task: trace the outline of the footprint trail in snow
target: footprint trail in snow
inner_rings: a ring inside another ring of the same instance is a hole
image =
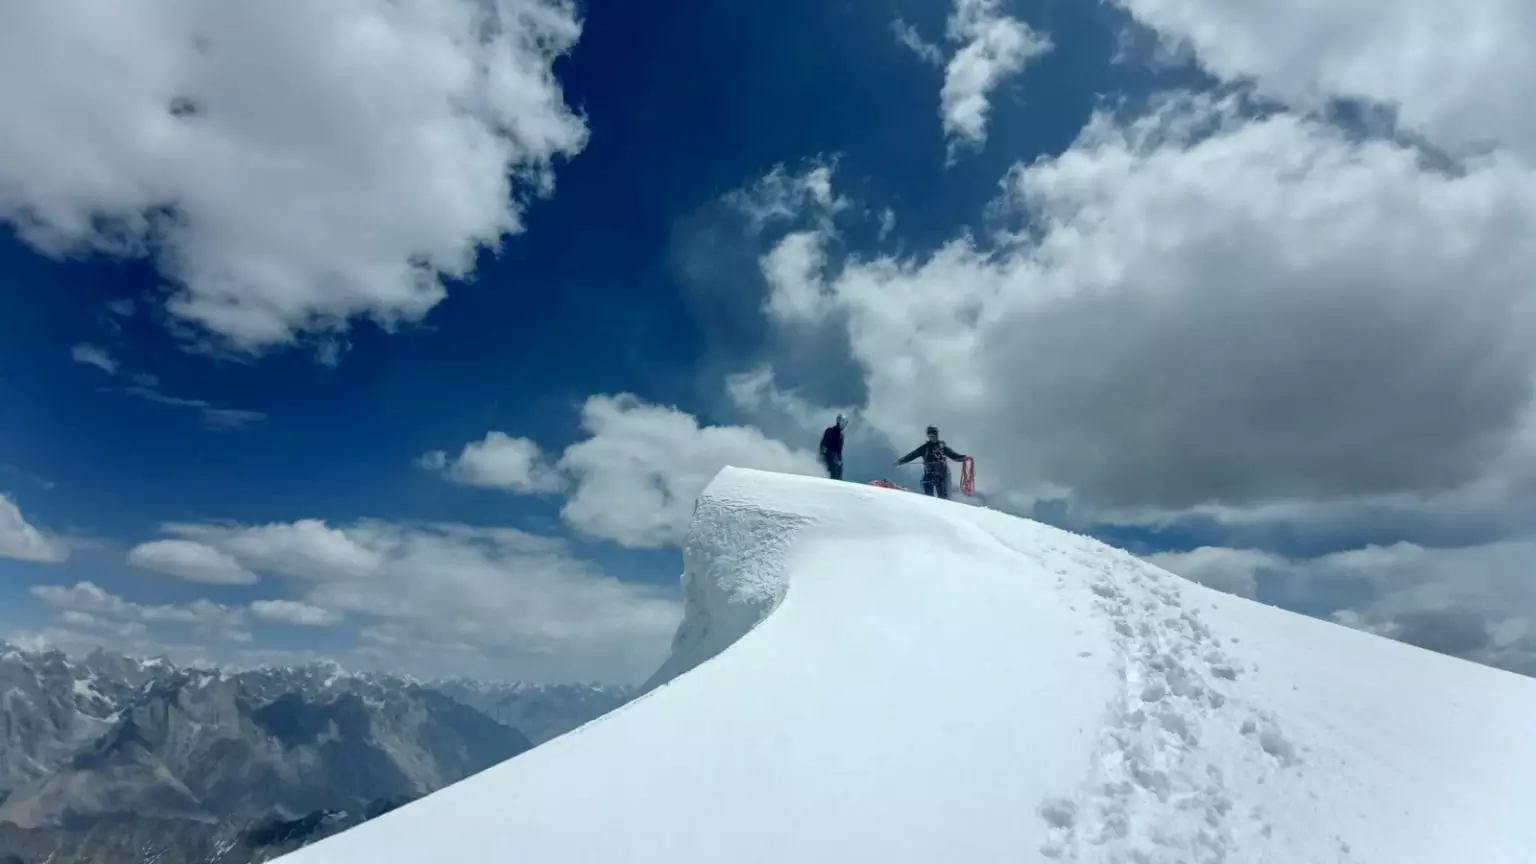
[[[1275,719],[1249,709],[1231,692],[1239,672],[1197,609],[1185,602],[1176,580],[1124,553],[1107,559],[1101,554],[1073,557],[1074,564],[1094,572],[1090,588],[1096,609],[1109,620],[1121,690],[1107,717],[1093,758],[1091,775],[1076,793],[1043,801],[1038,812],[1048,825],[1050,838],[1040,852],[1061,861],[1173,864],[1226,862],[1270,831],[1262,804],[1240,807],[1227,785],[1230,772],[1246,772],[1259,783],[1297,764],[1297,757]]]

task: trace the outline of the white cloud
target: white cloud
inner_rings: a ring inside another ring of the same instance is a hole
[[[216,584],[253,584],[259,581],[259,577],[239,564],[233,557],[203,544],[186,540],[159,540],[138,545],[129,552],[128,561],[135,566],[170,574],[189,581]]]
[[[26,521],[17,505],[0,492],[0,557],[43,563],[57,563],[67,560],[70,554],[68,546],[61,541],[49,536]]]
[[[105,591],[92,583],[82,581],[73,587],[57,586],[34,586],[31,590],[32,594],[58,609],[68,610],[111,618],[126,618],[130,613],[130,604],[120,598]]]
[[[558,465],[576,481],[562,512],[567,522],[581,532],[632,547],[653,548],[681,543],[697,496],[723,467],[734,466],[811,475],[822,473],[812,452],[791,448],[751,427],[699,425],[695,417],[672,407],[650,405],[629,394],[590,397],[583,411],[583,428],[588,438],[567,448]]]
[[[898,17],[892,21],[892,29],[897,41],[911,50],[919,57],[926,62],[936,66],[942,67],[945,63],[943,51],[936,45],[924,39],[916,28]]]
[[[925,62],[944,68],[945,76],[940,95],[940,114],[947,143],[947,161],[952,164],[961,149],[978,149],[985,144],[992,93],[1007,80],[1021,73],[1029,62],[1052,51],[1055,46],[1049,36],[1035,31],[1023,22],[1004,13],[999,0],[956,0],[946,25],[946,39],[959,46],[946,63],[942,48],[925,40],[917,30],[898,16],[891,24],[896,39]]]
[[[1367,595],[1365,601],[1336,602],[1329,617],[1338,622],[1430,649],[1526,674],[1536,674],[1536,561],[1536,541],[1520,539],[1458,548],[1429,548],[1409,543],[1365,547],[1306,560],[1290,560],[1255,550],[1214,548],[1182,554],[1151,556],[1153,563],[1184,576],[1220,588],[1251,583],[1258,570],[1268,570],[1282,606],[1301,600],[1326,607],[1326,598]]]
[[[1526,288],[1536,269],[1536,175],[1497,153],[1450,172],[1430,171],[1415,151],[1386,141],[1353,139],[1332,128],[1290,115],[1246,120],[1235,103],[1175,98],[1130,126],[1099,118],[1067,153],[1015,168],[1005,183],[1004,207],[1028,218],[1029,231],[997,237],[990,249],[963,235],[924,259],[873,257],[809,276],[796,290],[821,296],[827,320],[845,319],[851,349],[869,387],[865,418],[894,441],[905,442],[928,423],[937,423],[957,449],[976,455],[981,489],[1051,497],[1065,492],[1106,514],[1149,507],[1172,511],[1209,504],[1239,507],[1451,492],[1494,475],[1532,477],[1532,382],[1536,375],[1536,309]]]
[[[262,667],[296,665],[335,661],[336,655],[312,650],[263,648],[246,641],[183,642],[172,638],[157,638],[141,625],[106,621],[84,613],[62,612],[59,617],[61,626],[50,626],[34,631],[13,631],[0,634],[0,638],[26,651],[38,652],[57,650],[77,659],[100,648],[142,658],[163,658],[183,668],[217,668],[233,671]],[[394,659],[352,652],[343,667],[353,672],[375,667],[381,671],[398,672],[400,668],[389,663]]]
[[[94,614],[70,609],[59,612],[58,619],[60,624],[89,631],[95,634],[98,640],[108,640],[118,644],[122,640],[146,644],[152,642],[152,637],[147,626],[143,622],[130,620],[126,621],[102,618]]]
[[[804,231],[791,234],[778,243],[762,260],[762,270],[770,289],[767,311],[774,319],[782,321],[815,320],[825,315],[827,307],[825,292],[819,274],[826,264],[824,247],[825,235],[818,231]]]
[[[1184,577],[1224,592],[1251,598],[1257,593],[1257,573],[1265,569],[1281,569],[1289,566],[1289,562],[1271,554],[1256,550],[1215,547],[1202,547],[1186,552],[1160,553],[1144,556],[1150,563]]]
[[[71,354],[72,358],[75,362],[96,367],[109,375],[116,375],[119,366],[106,350],[94,345],[84,344],[78,344],[72,347]]]
[[[249,642],[252,636],[244,628],[245,619],[242,611],[201,599],[185,605],[147,605],[130,602],[108,592],[91,582],[80,582],[71,587],[46,585],[33,586],[31,594],[60,612],[66,622],[78,626],[82,624],[99,624],[118,625],[115,632],[124,637],[142,637],[148,625],[184,625],[201,635],[233,642]]]
[[[1188,44],[1208,71],[1225,80],[1251,78],[1262,92],[1303,108],[1320,108],[1331,97],[1362,98],[1395,107],[1401,123],[1453,148],[1500,142],[1530,159],[1536,158],[1536,112],[1524,109],[1536,80],[1536,58],[1528,49],[1536,34],[1536,6],[1524,0],[1470,0],[1452,5],[1432,0],[1363,0],[1347,3],[1319,3],[1308,0],[1253,0],[1236,4],[1225,0],[1116,0],[1141,21],[1171,40]]]
[[[343,617],[339,613],[304,603],[286,600],[261,600],[250,603],[251,612],[257,617],[263,620],[300,626],[320,627],[332,625],[340,621]]]
[[[339,332],[352,316],[369,316],[386,326],[419,319],[444,297],[443,278],[468,275],[477,250],[523,230],[523,204],[553,190],[553,162],[584,149],[587,126],[566,104],[550,67],[581,35],[573,4],[564,0],[351,0],[336,3],[218,4],[179,0],[103,8],[84,0],[40,4],[7,4],[0,14],[0,113],[10,121],[0,144],[0,212],[36,247],[59,255],[82,248],[153,258],[177,287],[167,310],[235,351],[257,352],[309,332]]]
[[[544,459],[537,444],[527,438],[514,438],[500,431],[490,431],[482,441],[466,444],[456,458],[450,459],[441,451],[428,452],[417,463],[429,469],[442,471],[454,482],[465,485],[494,488],[527,493],[557,492],[563,487],[563,479]]]
[[[727,396],[736,408],[752,418],[755,425],[768,425],[785,429],[785,435],[800,438],[811,434],[817,441],[822,430],[831,426],[839,412],[852,419],[857,411],[854,406],[827,406],[816,404],[804,398],[797,391],[780,389],[773,366],[765,364],[749,370],[728,376],[725,383]]]
[[[161,641],[154,638],[140,625],[109,622],[92,619],[86,624],[67,626],[50,626],[30,631],[12,631],[4,634],[4,640],[26,651],[35,652],[58,650],[72,657],[82,657],[99,648],[121,652],[130,656],[146,657],[165,657],[173,662],[188,666],[207,662],[213,653],[208,646]],[[61,613],[60,620],[80,617],[69,613]]]
[[[831,219],[851,206],[847,198],[833,194],[831,178],[837,163],[831,159],[808,160],[801,172],[793,173],[781,163],[750,186],[731,192],[724,197],[724,202],[745,216],[753,230],[759,230],[811,215],[822,229],[829,227]]]
[[[154,374],[134,373],[129,377],[136,383],[121,389],[123,393],[149,402],[181,408],[198,409],[206,426],[211,429],[224,430],[240,429],[265,419],[267,415],[262,412],[218,406],[206,400],[182,398],[169,395],[158,389],[158,379]],[[72,359],[78,363],[95,367],[110,375],[117,375],[121,367],[108,351],[98,346],[87,344],[76,344],[71,351]],[[132,303],[107,303],[109,311],[121,315],[132,311]]]
[[[1035,32],[1026,24],[1003,13],[998,0],[955,0],[955,6],[947,24],[947,38],[962,45],[949,60],[941,93],[941,113],[946,136],[949,140],[949,155],[952,160],[960,147],[978,148],[985,143],[991,93],[1007,79],[1020,73],[1028,62],[1051,51],[1054,45],[1047,36]]]
[[[425,674],[478,674],[535,680],[596,679],[633,682],[650,674],[663,657],[680,612],[670,590],[608,578],[572,554],[566,543],[514,530],[450,524],[398,524],[371,520],[334,528],[316,519],[256,526],[174,524],[166,530],[218,549],[252,570],[281,572],[298,580],[299,597],[256,602],[250,610],[259,617],[314,624],[346,616],[360,618],[367,638],[360,650],[369,663]]]
[[[387,551],[371,547],[346,530],[331,527],[321,520],[304,519],[289,523],[274,523],[257,526],[240,526],[180,523],[171,523],[163,527],[168,533],[213,547],[231,556],[248,568],[315,580],[360,578],[377,571]]]
[[[649,404],[631,394],[591,396],[582,410],[582,425],[586,438],[568,447],[552,468],[545,468],[537,446],[525,439],[512,439],[493,431],[483,443],[466,446],[465,452],[487,445],[491,454],[510,448],[513,458],[488,457],[478,471],[484,475],[484,484],[522,492],[569,491],[561,514],[570,526],[585,535],[637,548],[658,548],[681,543],[697,496],[723,467],[736,466],[804,474],[822,473],[812,452],[791,448],[751,426],[700,426],[695,417],[676,408]],[[809,405],[777,390],[769,369],[731,379],[738,405],[764,411],[792,412],[809,422]],[[417,461],[428,468],[447,468],[451,477],[464,466],[463,455],[455,462],[435,450]],[[537,482],[521,482],[530,464]]]
[[[176,407],[196,409],[201,416],[205,427],[216,430],[238,430],[266,419],[267,415],[263,412],[222,407],[201,399],[191,399],[167,395],[156,388],[154,376],[135,375],[135,380],[140,383],[123,389],[126,394],[154,403]]]

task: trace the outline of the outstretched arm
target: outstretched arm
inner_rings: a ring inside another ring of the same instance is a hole
[[[921,445],[905,456],[895,461],[895,465],[903,465],[917,458],[922,452],[926,445]]]
[[[950,459],[957,462],[964,461],[967,457],[955,451],[945,443],[944,448],[944,454]]]

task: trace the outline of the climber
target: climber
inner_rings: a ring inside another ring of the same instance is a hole
[[[927,437],[926,442],[907,455],[895,461],[893,465],[900,466],[921,456],[923,461],[924,471],[922,478],[924,494],[945,499],[949,499],[949,485],[950,473],[947,458],[961,463],[969,457],[956,452],[940,439],[938,429],[934,426],[928,426],[926,431]]]
[[[835,424],[824,431],[820,444],[820,458],[827,470],[830,478],[836,480],[842,480],[843,466],[842,454],[843,446],[843,431],[846,427],[848,422],[845,416],[839,412],[835,420]]]

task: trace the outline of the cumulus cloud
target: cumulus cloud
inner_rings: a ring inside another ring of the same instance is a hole
[[[852,405],[822,405],[805,398],[795,390],[785,390],[779,386],[775,370],[771,364],[763,364],[746,371],[727,376],[725,383],[726,393],[734,407],[754,420],[754,426],[782,429],[786,437],[802,438],[813,435],[819,437],[822,430],[831,425],[837,414],[843,414],[851,419],[858,409]]]
[[[354,534],[316,519],[303,519],[289,523],[273,523],[255,526],[240,526],[188,523],[170,523],[163,527],[166,532],[216,549],[251,569],[316,580],[363,578],[379,569],[385,555],[384,550],[371,547]]]
[[[925,62],[944,68],[944,81],[940,94],[940,112],[951,164],[962,149],[978,149],[985,145],[992,93],[1004,82],[1022,72],[1030,61],[1046,54],[1055,48],[1050,38],[1004,12],[1000,0],[956,0],[946,25],[946,40],[959,46],[946,63],[941,47],[924,39],[919,31],[899,17],[891,22],[896,39]]]
[[[18,506],[0,492],[0,557],[43,563],[57,563],[66,560],[70,554],[68,546],[61,541],[46,534],[29,523],[23,516]]]
[[[810,216],[820,227],[829,228],[833,217],[849,208],[852,204],[847,198],[834,194],[831,179],[836,166],[836,159],[816,158],[806,162],[797,172],[783,164],[775,165],[768,173],[751,184],[724,196],[724,203],[745,216],[751,229],[757,231]]]
[[[159,540],[138,545],[129,552],[128,561],[135,566],[165,573],[190,581],[217,584],[252,584],[259,581],[259,576],[239,564],[232,556],[202,544],[186,540]]]
[[[1003,13],[998,0],[957,0],[947,24],[947,38],[961,46],[946,65],[944,85],[941,90],[941,113],[945,133],[949,141],[949,155],[952,160],[960,147],[976,149],[985,143],[991,93],[1007,79],[1022,72],[1028,62],[1049,52],[1054,46],[1049,38],[1032,30],[1028,25]]]
[[[659,587],[622,581],[602,574],[559,541],[510,529],[448,524],[401,524],[372,520],[336,527],[315,519],[255,526],[181,523],[166,526],[168,532],[217,549],[250,570],[279,573],[293,579],[299,597],[253,602],[251,612],[262,619],[320,626],[348,617],[359,619],[365,638],[360,650],[369,662],[426,675],[475,673],[534,680],[595,679],[632,682],[650,674],[664,655],[681,611],[673,594]]]
[[[636,548],[660,548],[682,542],[696,497],[723,467],[735,466],[803,474],[820,474],[820,466],[811,451],[789,447],[752,426],[701,426],[696,417],[675,407],[650,404],[631,394],[590,396],[582,410],[583,439],[567,448],[553,466],[545,467],[536,443],[495,432],[464,450],[491,454],[470,470],[481,473],[484,485],[522,492],[567,491],[562,514],[567,523],[582,534]],[[763,369],[732,379],[733,399],[742,407],[757,411],[775,411],[792,424],[812,423],[809,404],[776,388],[770,370]],[[417,461],[425,467],[446,471],[451,478],[463,468],[465,456],[452,460],[435,450]],[[512,456],[502,459],[502,450],[511,451]]]
[[[154,259],[174,287],[167,311],[226,349],[252,354],[310,332],[335,334],[354,316],[367,316],[386,326],[420,319],[444,297],[444,279],[466,277],[478,251],[522,230],[525,203],[553,192],[554,163],[584,148],[587,126],[565,103],[551,64],[580,38],[581,25],[569,0],[360,0],[330,4],[290,2],[252,6],[165,0],[104,10],[82,0],[8,5],[0,13],[0,113],[11,120],[0,144],[0,213],[36,248],[57,255],[87,250]]]
[[[320,627],[335,624],[343,618],[339,613],[305,603],[286,600],[261,600],[250,603],[250,610],[257,617],[263,620],[300,626]]]
[[[71,350],[72,359],[78,363],[95,367],[109,375],[115,375],[119,369],[117,363],[105,349],[89,344],[76,344]]]
[[[819,275],[828,262],[825,250],[826,236],[822,231],[802,231],[788,235],[762,258],[763,275],[769,287],[767,311],[774,320],[794,322],[817,320],[827,315],[827,297]]]
[[[582,427],[588,438],[567,448],[559,463],[562,470],[574,477],[575,487],[562,512],[568,523],[581,532],[633,547],[658,547],[681,543],[697,497],[722,467],[733,466],[803,474],[819,474],[818,462],[810,451],[791,448],[751,427],[701,426],[694,416],[674,408],[648,404],[630,394],[590,397],[583,410]]]
[[[1116,0],[1134,16],[1173,43],[1188,46],[1208,72],[1224,80],[1249,79],[1265,94],[1304,109],[1320,109],[1333,97],[1363,99],[1393,107],[1399,123],[1452,148],[1482,147],[1494,142],[1514,149],[1528,159],[1536,158],[1536,112],[1519,109],[1536,83],[1536,59],[1527,48],[1536,35],[1536,7],[1524,0],[1475,0],[1451,5],[1430,0],[1365,0],[1349,3],[1315,3],[1308,0],[1256,0],[1236,4],[1221,0]]]
[[[1494,473],[1528,470],[1536,310],[1525,287],[1535,270],[1536,176],[1500,153],[1478,158],[1454,172],[1428,169],[1416,151],[1390,141],[1355,139],[1327,125],[1285,113],[1249,119],[1238,101],[1178,97],[1128,125],[1101,115],[1068,152],[1013,169],[1000,200],[1028,229],[995,237],[989,247],[965,235],[923,258],[872,257],[814,274],[794,289],[846,321],[851,349],[868,382],[867,420],[896,440],[932,421],[945,428],[956,447],[978,456],[982,488],[1072,497],[1102,511],[1237,506],[1453,491]]]
[[[464,485],[494,488],[526,493],[556,492],[562,488],[563,478],[545,461],[537,444],[526,438],[514,438],[500,431],[490,431],[482,441],[466,444],[457,457],[450,459],[444,451],[433,451],[423,455],[417,462],[426,469],[442,471],[451,481]]]
[[[58,620],[60,624],[94,633],[98,639],[106,639],[116,641],[125,640],[146,643],[153,641],[147,625],[139,621],[130,620],[126,621],[103,618],[98,615],[73,609],[66,609],[58,613]]]
[[[1218,590],[1253,599],[1257,590],[1257,578],[1259,571],[1266,569],[1279,569],[1289,566],[1289,562],[1266,552],[1249,549],[1233,549],[1218,547],[1202,547],[1190,551],[1152,554],[1144,557],[1152,564]]]
[[[1121,0],[1139,19],[1171,37],[1186,38],[1210,71],[1227,80],[1255,76],[1260,91],[1310,111],[1341,95],[1394,103],[1404,124],[1444,146],[1476,141],[1483,150],[1450,160],[1397,138],[1363,136],[1310,114],[1257,108],[1243,99],[1166,95],[1140,117],[1098,114],[1068,151],[1015,166],[990,210],[1006,229],[985,238],[962,234],[929,254],[817,258],[831,233],[788,226],[759,262],[770,295],[765,319],[785,328],[842,328],[868,389],[865,419],[895,441],[931,421],[981,460],[981,489],[1020,508],[1042,498],[1068,498],[1087,520],[1174,521],[1191,514],[1254,535],[1267,523],[1301,525],[1314,534],[1380,533],[1382,524],[1462,536],[1520,530],[1536,494],[1536,421],[1533,304],[1524,288],[1536,271],[1529,235],[1536,204],[1525,112],[1508,112],[1504,89],[1521,87],[1532,6],[1489,0],[1455,12],[1417,2],[1321,11],[1290,0],[1266,0],[1238,8],[1202,0]]]
[[[181,665],[191,666],[208,662],[213,653],[207,645],[170,642],[154,639],[142,625],[108,622],[83,616],[89,623],[66,626],[48,626],[35,630],[10,631],[4,634],[5,641],[29,652],[60,651],[72,657],[82,657],[98,649],[107,649],[138,657],[163,657]],[[61,624],[68,624],[68,619],[79,617],[69,613],[60,613]]]
[[[804,474],[820,473],[817,461],[809,451],[791,448],[750,426],[701,426],[695,417],[674,407],[649,404],[631,394],[590,396],[582,411],[582,429],[587,437],[566,449],[554,468],[569,481],[570,489],[561,514],[569,525],[583,534],[636,548],[658,548],[682,542],[696,497],[723,467],[734,466]],[[740,399],[746,400],[773,398],[772,381],[742,379],[738,383]]]
[[[250,642],[251,636],[244,626],[245,620],[242,611],[206,600],[180,605],[146,605],[131,602],[109,592],[90,582],[80,582],[72,586],[38,585],[31,589],[32,595],[60,612],[65,623],[77,626],[102,623],[120,625],[117,632],[123,636],[143,636],[148,625],[185,625],[200,635],[236,642]]]
[[[142,625],[108,621],[83,613],[61,612],[58,625],[33,630],[10,631],[0,635],[5,641],[26,651],[37,652],[58,650],[72,657],[83,657],[100,648],[142,658],[162,658],[184,668],[216,668],[233,671],[264,667],[336,662],[334,653],[323,653],[312,650],[265,648],[246,641],[182,641],[165,633],[152,633]],[[391,662],[396,658],[353,652],[346,655],[345,669],[356,671],[371,669],[398,672],[400,667]]]
[[[1297,561],[1250,549],[1208,548],[1186,553],[1150,556],[1150,561],[1170,571],[1224,590],[1252,586],[1259,571],[1267,571],[1269,592],[1283,606],[1303,600],[1334,621],[1428,649],[1522,673],[1536,675],[1536,577],[1536,540],[1519,539],[1455,548],[1430,548],[1410,543],[1365,547]]]

